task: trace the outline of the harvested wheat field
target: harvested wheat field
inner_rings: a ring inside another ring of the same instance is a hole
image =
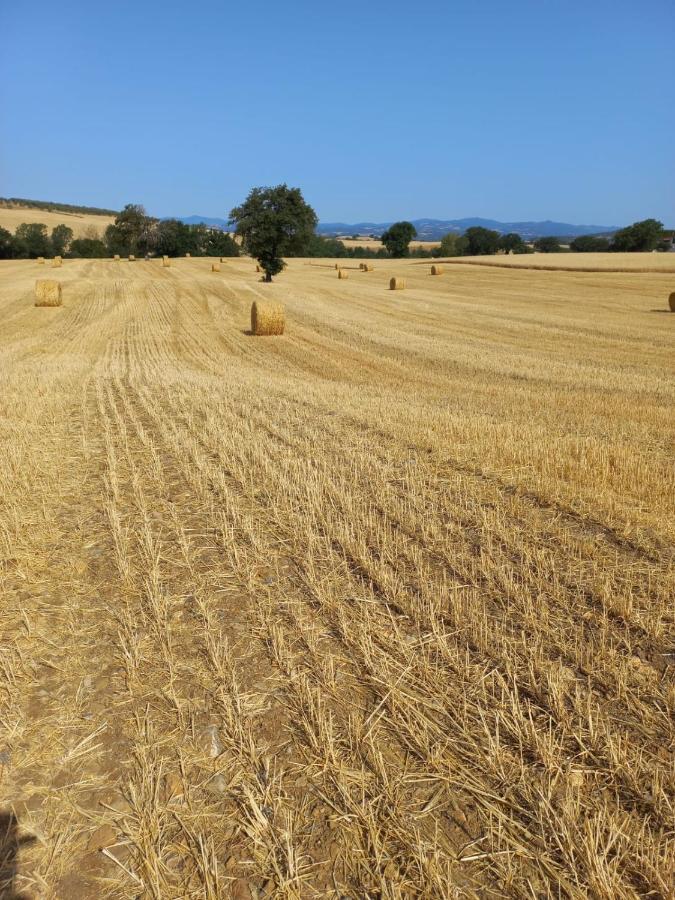
[[[675,274],[675,254],[658,252],[630,253],[585,253],[564,252],[560,253],[537,253],[468,257],[445,258],[444,263],[459,265],[473,265],[548,270],[571,270],[591,272],[597,271],[638,272],[648,273],[657,272]]]
[[[21,896],[59,898],[546,898],[668,898],[674,892],[675,533],[675,316],[667,310],[673,275],[524,271],[448,265],[444,278],[429,278],[429,264],[379,262],[375,272],[339,284],[329,260],[313,267],[298,259],[272,285],[259,282],[250,259],[231,260],[217,279],[202,259],[179,259],[166,269],[157,259],[122,268],[109,260],[70,260],[62,271],[63,307],[45,311],[33,307],[37,262],[0,262],[0,821],[18,823],[5,839],[4,877]],[[262,299],[285,306],[286,334],[259,338],[249,334],[251,304]],[[405,292],[388,290],[393,276],[406,278]]]

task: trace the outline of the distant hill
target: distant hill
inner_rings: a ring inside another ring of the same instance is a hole
[[[462,233],[469,227],[480,226],[497,231],[502,234],[513,232],[518,233],[526,240],[547,236],[566,237],[571,238],[583,235],[612,234],[622,226],[592,225],[576,225],[552,221],[532,222],[504,222],[476,217],[451,220],[425,219],[412,220],[420,241],[438,241],[448,232]],[[348,237],[355,234],[380,236],[393,222],[382,223],[362,222],[352,224],[340,222],[320,222],[316,229],[317,233],[325,236]],[[185,217],[176,217],[186,224],[204,224],[227,231],[232,230],[225,218],[192,215]]]
[[[118,211],[109,209],[70,204],[51,201],[47,201],[33,200],[21,198],[0,198],[0,207],[9,209],[20,208],[25,208],[38,209],[50,212],[63,212],[74,215],[87,215],[116,216]]]
[[[435,241],[440,240],[444,234],[451,232],[462,233],[469,227],[480,226],[505,234],[513,232],[528,240],[546,236],[567,237],[613,233],[621,226],[593,225],[576,225],[552,221],[530,222],[504,222],[476,217],[451,220],[423,219],[411,220],[417,231],[418,240]],[[352,224],[342,223],[322,223],[317,226],[317,232],[322,235],[341,236],[349,236],[355,234],[363,234],[380,236],[393,222],[381,223],[364,222]]]

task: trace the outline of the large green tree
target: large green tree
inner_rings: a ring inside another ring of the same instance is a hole
[[[467,229],[463,236],[467,245],[462,255],[488,255],[495,254],[499,248],[500,236],[498,232],[479,226],[475,226]]]
[[[127,254],[142,255],[154,247],[154,227],[157,221],[148,216],[143,206],[135,204],[127,204],[117,216],[114,223],[107,228],[105,234],[105,242],[110,254],[129,255]]]
[[[409,255],[409,246],[410,242],[417,234],[415,227],[409,221],[401,221],[395,223],[387,230],[382,234],[381,239],[382,243],[392,257],[399,258],[405,257]]]
[[[537,251],[546,253],[559,252],[561,251],[561,246],[559,238],[555,236],[544,236],[534,241],[534,246]]]
[[[285,268],[283,256],[288,255],[300,255],[309,246],[318,220],[315,211],[305,202],[300,189],[281,184],[275,187],[261,187],[253,188],[244,203],[232,209],[229,223],[235,225],[237,235],[241,237],[244,250],[257,260],[265,273],[265,280],[269,282]]]
[[[650,251],[656,248],[661,239],[663,230],[663,223],[654,219],[647,219],[635,223],[615,233],[613,237],[610,249],[619,252],[639,252]]]
[[[36,258],[40,256],[49,256],[51,253],[51,244],[47,233],[47,229],[46,225],[39,223],[22,223],[16,228],[14,241],[16,255],[21,258]]]
[[[501,236],[498,243],[499,249],[509,253],[513,252],[515,254],[527,253],[527,246],[520,235],[517,233],[508,233]]]
[[[61,255],[65,254],[69,247],[73,238],[73,232],[71,228],[64,224],[59,224],[52,229],[51,238],[51,244],[54,255]]]
[[[159,254],[174,257],[183,256],[187,253],[193,253],[193,243],[189,226],[177,219],[166,219],[157,223],[155,230],[155,249]]]

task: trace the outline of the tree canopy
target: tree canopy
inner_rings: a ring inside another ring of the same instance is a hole
[[[498,232],[481,226],[475,226],[467,229],[463,236],[466,242],[466,249],[463,255],[486,255],[495,254],[499,248],[500,236]]]
[[[16,228],[14,240],[17,258],[36,258],[40,256],[51,256],[52,248],[47,232],[47,226],[40,223],[23,223]]]
[[[610,245],[607,238],[590,235],[584,235],[574,238],[570,243],[570,249],[574,252],[605,252],[609,250]]]
[[[613,236],[610,249],[619,252],[639,252],[650,251],[656,248],[661,239],[663,230],[663,222],[651,218],[636,222],[629,226],[616,232]]]
[[[64,255],[68,249],[73,238],[73,230],[65,224],[59,224],[52,229],[51,236],[51,242],[54,255]]]
[[[299,255],[304,252],[311,242],[318,219],[314,210],[305,201],[299,188],[289,188],[285,183],[274,187],[257,187],[252,189],[244,203],[232,209],[229,221],[236,226],[236,234],[241,237],[244,250],[258,261],[265,274],[265,281],[272,281],[273,276],[279,274],[285,266],[283,256],[288,255]]]
[[[534,246],[537,251],[546,253],[559,252],[562,250],[559,238],[555,236],[544,236],[534,241]]]
[[[415,227],[409,221],[401,221],[395,223],[381,235],[381,242],[393,258],[402,258],[409,255],[409,246],[410,242],[417,234]]]

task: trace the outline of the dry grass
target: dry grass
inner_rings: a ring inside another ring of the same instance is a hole
[[[59,281],[48,279],[38,279],[35,283],[35,306],[45,306],[50,307],[62,305],[62,287]]]
[[[457,257],[445,259],[445,263],[454,265],[487,266],[502,268],[520,268],[545,271],[562,271],[571,270],[590,273],[603,272],[632,273],[669,272],[675,274],[675,256],[668,253],[558,253],[554,254],[535,253],[529,254],[500,255],[485,257]]]
[[[34,261],[0,261],[0,816],[16,895],[61,898],[441,898],[665,898],[673,896],[675,471],[672,466],[675,341],[665,300],[674,282],[665,274],[565,273],[457,267],[450,278],[430,278],[428,265],[382,262],[373,276],[338,287],[329,259],[313,268],[296,259],[272,285],[257,281],[250,259],[233,260],[220,280],[197,258],[163,272],[156,262],[141,262],[114,276],[107,261],[71,260],[62,272],[69,303],[56,315],[38,315],[28,300],[39,270]],[[251,300],[285,304],[291,325],[282,340],[256,340],[246,334]],[[394,299],[385,292],[390,276],[407,278],[407,290]]]
[[[107,227],[114,222],[114,217],[98,215],[69,213],[56,211],[52,212],[42,210],[35,207],[22,207],[10,208],[0,207],[0,226],[13,233],[21,223],[40,223],[45,224],[50,232],[57,225],[64,224],[72,229],[75,238],[88,237],[94,228],[98,234],[102,235]]]

